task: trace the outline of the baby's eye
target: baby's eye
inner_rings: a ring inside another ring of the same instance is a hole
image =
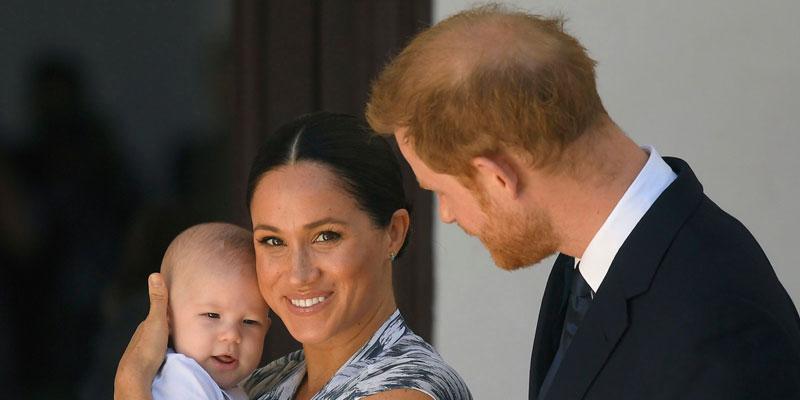
[[[260,325],[260,322],[255,320],[248,319],[244,319],[243,322],[246,325]]]
[[[268,237],[260,238],[259,242],[268,246],[280,246],[284,245],[284,242],[280,239],[276,237],[272,236],[266,236]]]
[[[204,315],[209,318],[215,319],[219,319],[220,317],[219,313],[215,313],[209,312],[210,313],[205,313]]]
[[[324,231],[320,233],[319,233],[315,239],[314,238],[314,242],[326,242],[336,240],[337,240],[342,236],[338,233],[333,231]]]

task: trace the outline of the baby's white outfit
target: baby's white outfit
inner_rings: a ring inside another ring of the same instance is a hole
[[[239,387],[228,389],[222,389],[202,367],[195,360],[180,353],[175,353],[173,349],[168,349],[165,361],[153,382],[152,387],[153,400],[197,399],[222,400],[248,400],[245,392]]]

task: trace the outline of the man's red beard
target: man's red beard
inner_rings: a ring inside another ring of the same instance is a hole
[[[533,213],[524,216],[512,215],[497,207],[482,202],[481,207],[486,217],[485,222],[478,237],[489,251],[496,265],[502,269],[510,271],[532,265],[557,252],[558,244],[558,238],[553,228],[550,217],[542,210],[537,210]]]

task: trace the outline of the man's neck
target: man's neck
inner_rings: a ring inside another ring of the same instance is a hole
[[[570,173],[547,176],[543,179],[551,179],[542,188],[556,188],[552,191],[546,189],[545,200],[549,207],[553,224],[560,239],[559,252],[573,257],[580,258],[591,241],[621,198],[647,162],[647,153],[621,131],[610,119],[604,127],[604,131],[596,135],[587,135],[586,139],[579,139],[567,151],[566,156],[575,160],[576,169]]]

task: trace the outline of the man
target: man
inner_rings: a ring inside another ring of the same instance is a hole
[[[608,116],[596,91],[594,64],[578,41],[564,32],[562,22],[489,6],[460,13],[419,34],[375,80],[366,115],[375,131],[393,134],[422,187],[437,193],[443,223],[457,222],[464,231],[481,239],[500,268],[513,269],[536,263],[552,253],[560,253],[548,281],[537,326],[530,371],[530,399],[705,399],[800,398],[800,324],[796,309],[757,242],[745,228],[703,194],[702,187],[684,160],[661,157],[653,147],[638,147]]]

